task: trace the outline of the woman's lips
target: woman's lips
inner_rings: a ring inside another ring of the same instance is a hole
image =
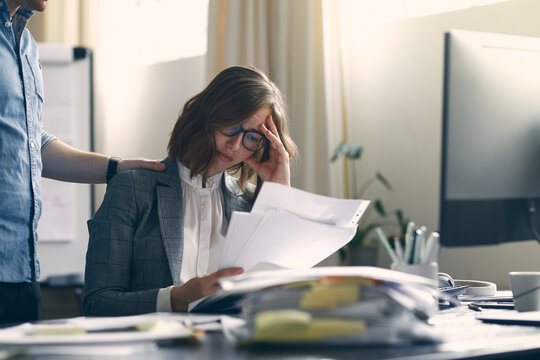
[[[218,155],[221,160],[225,162],[229,162],[233,161],[233,158],[221,152],[218,152]]]

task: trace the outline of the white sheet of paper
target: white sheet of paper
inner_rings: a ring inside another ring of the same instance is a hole
[[[32,323],[26,323],[16,326],[0,330],[0,345],[41,345],[64,344],[85,344],[140,343],[177,338],[185,338],[193,336],[193,331],[182,322],[172,317],[167,318],[160,313],[143,315],[119,317],[98,317],[94,318],[82,317],[60,320],[52,322]],[[134,326],[146,324],[154,326],[146,330],[133,331],[127,328]],[[65,334],[62,330],[73,328],[87,330],[86,333]],[[48,330],[53,332],[45,335],[35,334],[35,330]]]
[[[235,266],[238,256],[242,250],[246,241],[249,239],[259,224],[263,217],[264,216],[243,212],[233,212],[227,232],[227,239],[225,243],[219,267],[219,269]]]
[[[317,264],[349,242],[355,234],[357,222],[369,205],[369,201],[344,199],[325,197],[275,183],[267,182],[262,187],[251,213],[233,212],[229,226],[219,268],[238,266],[244,267],[246,272],[255,269],[280,267],[289,268],[308,268]]]
[[[252,209],[252,213],[264,213],[270,209],[282,209],[301,217],[323,223],[339,226],[353,226],[357,223],[369,204],[369,201],[364,200],[332,198],[311,193],[295,188],[272,182],[265,182]]]
[[[222,278],[219,282],[223,290],[232,293],[244,293],[254,291],[260,289],[288,283],[313,280],[323,277],[363,277],[405,284],[414,284],[423,288],[430,288],[435,295],[438,290],[433,288],[429,279],[419,276],[378,267],[358,266],[326,266],[307,269],[289,269],[249,272],[234,277]]]
[[[337,227],[310,221],[292,215],[282,211],[268,214],[261,222],[255,233],[251,237],[238,256],[234,266],[240,266],[249,271],[261,262],[266,262],[286,268],[309,268],[320,262],[346,244],[351,239],[355,232],[355,227]]]

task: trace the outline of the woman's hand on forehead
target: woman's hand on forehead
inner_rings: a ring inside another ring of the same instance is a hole
[[[262,124],[268,123],[270,117],[271,119],[271,113],[269,107],[263,107],[257,111],[251,116],[243,123],[241,125],[245,130],[249,130],[262,131],[259,126]]]
[[[263,181],[271,181],[280,183],[285,185],[290,186],[290,172],[289,155],[280,139],[278,131],[271,114],[268,114],[264,122],[261,123],[258,130],[263,133],[269,141],[270,145],[269,159],[263,162],[259,162],[252,157],[245,160],[245,163],[254,169]]]

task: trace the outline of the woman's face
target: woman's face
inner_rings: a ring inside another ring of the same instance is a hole
[[[222,171],[227,169],[242,162],[253,154],[254,152],[249,150],[242,144],[244,132],[241,131],[237,134],[233,136],[228,136],[217,130],[214,133],[216,148],[216,152],[210,166],[210,171],[209,176],[215,175]],[[266,123],[267,119],[270,114],[270,109],[267,107],[262,107],[240,126],[245,130],[251,130],[260,131],[260,126],[262,123]]]

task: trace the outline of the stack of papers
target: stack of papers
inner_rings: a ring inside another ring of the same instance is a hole
[[[348,243],[355,234],[358,221],[368,206],[370,201],[347,199],[341,199],[322,196],[272,182],[264,182],[251,213],[233,212],[229,226],[219,268],[238,266],[243,267],[245,271],[251,271],[278,267],[295,269],[312,267],[326,258]]]
[[[320,267],[304,270],[278,270],[252,273],[222,281],[222,296],[243,294],[241,302],[243,324],[228,324],[226,320],[222,322],[226,336],[232,341],[238,343],[258,343],[281,344],[301,343],[338,345],[385,344],[403,345],[418,341],[439,341],[426,320],[437,311],[437,291],[427,279],[386,269],[369,267]]]

